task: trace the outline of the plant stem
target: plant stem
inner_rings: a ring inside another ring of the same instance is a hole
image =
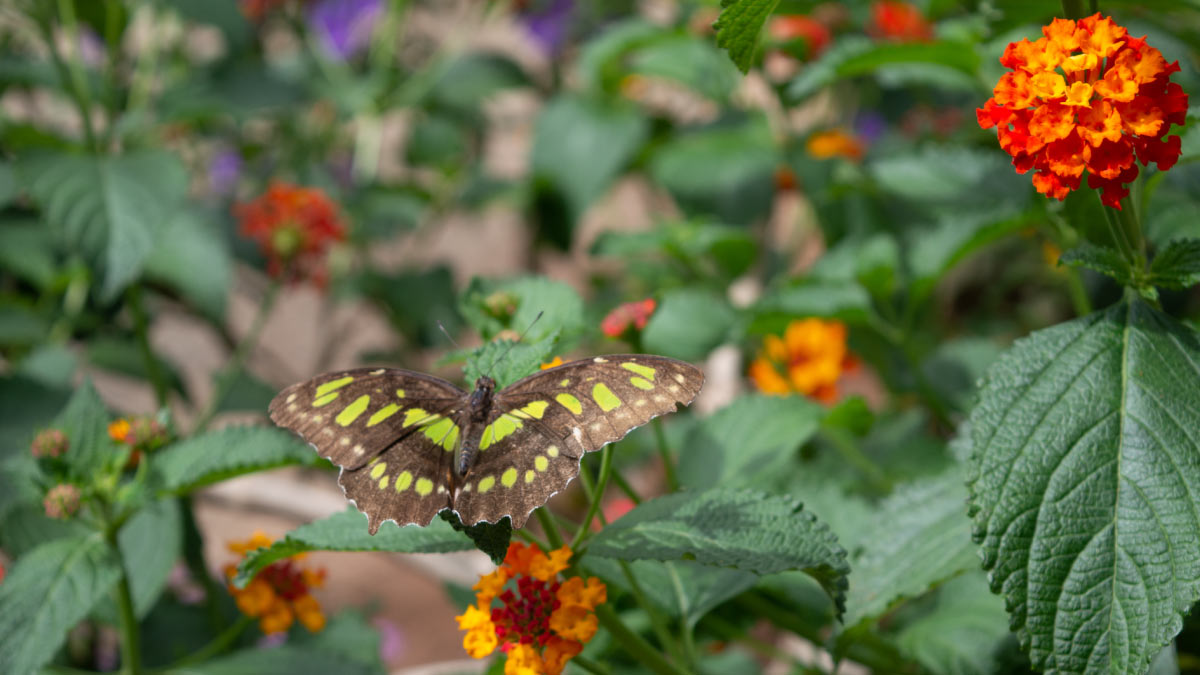
[[[661,675],[685,675],[687,674],[669,662],[656,650],[640,636],[628,629],[608,604],[601,604],[596,607],[595,612],[599,622],[628,653],[652,671]]]
[[[1074,20],[1083,18],[1089,14],[1085,9],[1083,0],[1062,0],[1063,14],[1065,18]]]
[[[140,635],[138,622],[134,610],[131,589],[128,578],[128,569],[118,542],[119,525],[111,523],[106,526],[105,538],[118,560],[121,572],[115,591],[121,637],[121,655],[122,667],[121,672],[130,675],[141,675],[142,671],[140,647]]]
[[[48,17],[40,17],[38,22],[60,80],[75,104],[81,117],[81,122],[89,150],[99,154],[100,148],[96,134],[92,126],[90,97],[82,70],[73,58],[69,63],[57,49],[52,22]],[[57,0],[57,10],[68,41],[78,49],[79,39],[72,0]]]
[[[204,662],[227,651],[232,644],[253,621],[250,616],[240,615],[237,621],[232,624],[202,648],[185,656],[169,666],[166,670],[173,670],[183,666]]]
[[[1090,314],[1093,310],[1090,300],[1083,285],[1079,271],[1077,268],[1063,266],[1063,271],[1068,293],[1074,310],[1077,316],[1084,316]]]
[[[192,434],[197,434],[204,430],[216,415],[220,405],[240,374],[249,355],[258,341],[259,336],[282,285],[281,280],[273,279],[270,284],[249,330],[239,343],[229,362],[216,379],[215,390],[203,410],[198,416]]]
[[[842,456],[846,460],[863,474],[871,485],[881,494],[886,494],[891,491],[892,483],[884,471],[863,452],[850,436],[849,432],[839,428],[824,426],[817,432],[833,446]]]
[[[611,479],[624,494],[636,505],[642,503],[642,499],[618,470],[611,471]]]
[[[609,675],[613,672],[602,664],[595,662],[581,655],[577,655],[571,659],[571,663],[573,663],[580,668],[596,675]]]
[[[637,603],[646,613],[653,629],[658,639],[665,649],[677,657],[679,656],[677,645],[672,639],[665,623],[655,606],[651,604],[641,587],[627,561],[618,559],[617,561]]]
[[[1122,209],[1116,211],[1117,223],[1135,255],[1136,271],[1140,273],[1144,270],[1146,262],[1146,241],[1143,234],[1138,211],[1132,198],[1126,197],[1122,202]]]
[[[591,491],[589,507],[585,515],[580,528],[571,544],[572,550],[577,549],[587,536],[592,522],[600,508],[609,477],[611,473],[613,447],[610,443],[603,448],[601,456],[601,464],[596,485]]]
[[[543,506],[534,510],[534,513],[542,527],[546,535],[549,546],[555,550],[564,547],[564,540],[553,518],[547,511],[547,507]]]
[[[1119,220],[1118,211],[1107,206],[1102,203],[1101,208],[1105,217],[1105,221],[1114,244],[1119,250],[1125,260],[1135,267],[1138,259],[1134,249],[1133,243],[1129,238],[1125,228]],[[1097,198],[1099,198],[1099,192],[1097,192]]]
[[[661,419],[655,418],[652,423],[656,439],[656,445],[664,467],[665,475],[668,491],[673,492],[678,491],[679,487],[679,483],[675,471],[673,459],[665,437],[665,433],[662,426]]]
[[[129,286],[126,292],[126,298],[134,323],[134,329],[138,346],[149,378],[153,388],[157,405],[162,408],[168,405],[167,397],[168,393],[167,386],[157,358],[154,354],[149,341],[147,313],[144,306],[141,286],[135,283]]]

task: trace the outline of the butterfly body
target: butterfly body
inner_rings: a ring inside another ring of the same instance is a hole
[[[348,498],[367,515],[372,534],[386,520],[427,525],[440,509],[452,508],[467,525],[511,516],[514,527],[522,527],[530,512],[562,489],[578,474],[581,456],[623,437],[628,431],[693,400],[703,384],[703,373],[690,364],[665,357],[641,355],[616,355],[580,360],[535,373],[499,391],[489,376],[479,378],[473,391],[467,393],[446,380],[413,371],[386,368],[349,370],[325,374],[283,390],[269,405],[273,421],[298,433],[322,455],[341,467],[339,482]]]

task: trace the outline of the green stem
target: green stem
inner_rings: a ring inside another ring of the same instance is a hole
[[[611,471],[611,479],[624,494],[636,505],[640,504],[643,500],[618,470]]]
[[[168,406],[168,393],[167,384],[159,363],[150,345],[148,332],[149,328],[147,314],[144,306],[141,286],[135,283],[129,286],[126,292],[127,303],[133,319],[136,339],[147,373],[153,388],[157,405],[161,408]]]
[[[564,546],[564,540],[553,518],[547,511],[547,507],[543,506],[535,509],[534,513],[542,527],[544,531],[551,550],[556,550]]]
[[[225,621],[218,604],[218,599],[223,590],[215,581],[207,570],[203,548],[204,542],[195,518],[193,495],[186,494],[179,497],[180,501],[184,561],[192,578],[203,587],[205,594],[205,604],[210,626],[214,631],[220,630]]]
[[[108,116],[108,123],[105,130],[103,145],[110,148],[114,133],[117,128],[117,119],[120,114],[120,93],[122,88],[119,82],[118,66],[122,52],[121,38],[120,11],[122,7],[120,0],[104,0],[105,10],[105,42],[108,52],[107,72],[108,90],[105,97]]]
[[[1065,18],[1074,20],[1083,18],[1089,14],[1085,9],[1083,0],[1062,0],[1063,14]]]
[[[1063,266],[1063,271],[1068,293],[1074,310],[1077,316],[1084,316],[1090,314],[1093,310],[1090,300],[1083,285],[1079,271],[1077,268]]]
[[[602,664],[593,661],[581,655],[577,655],[571,659],[571,662],[580,668],[596,675],[611,675],[612,671]]]
[[[666,440],[665,433],[662,426],[661,419],[655,418],[652,423],[656,439],[656,445],[664,467],[666,481],[669,492],[674,492],[679,490],[679,483],[675,471],[674,462]]]
[[[166,670],[173,670],[185,666],[205,662],[218,655],[225,653],[241,634],[254,621],[250,616],[240,615],[237,621],[232,624],[202,648],[185,656],[169,666]]]
[[[1137,259],[1132,240],[1128,239],[1128,232],[1119,220],[1119,212],[1102,203],[1101,208],[1105,217],[1105,221],[1114,244],[1121,253],[1123,258],[1132,265],[1136,265]],[[1098,199],[1100,194],[1096,192]]]
[[[107,529],[106,538],[119,563],[121,572],[115,591],[121,637],[121,650],[122,672],[131,675],[139,675],[143,672],[141,661],[139,625],[135,614],[128,576],[128,568],[120,549],[118,539],[119,526],[110,525]]]
[[[601,464],[596,485],[591,491],[589,507],[585,515],[580,528],[571,544],[572,551],[577,549],[588,535],[592,521],[600,509],[606,487],[611,473],[613,446],[609,444],[603,448],[601,456]]]
[[[86,81],[81,70],[75,60],[67,62],[57,48],[51,18],[40,15],[38,23],[60,80],[74,103],[81,118],[81,122],[89,150],[98,153],[100,149],[95,132],[92,126],[90,98],[86,88]],[[78,35],[75,22],[74,7],[70,0],[58,0],[57,7],[68,40],[78,46]]]
[[[680,656],[678,648],[671,636],[665,622],[660,615],[656,607],[649,601],[632,571],[627,561],[618,559],[617,561],[628,584],[632,595],[637,603],[646,613],[653,629],[659,641],[667,651],[678,657]]]
[[[1146,241],[1143,234],[1138,211],[1132,198],[1126,197],[1122,202],[1122,209],[1116,211],[1117,222],[1136,257],[1134,261],[1137,266],[1135,271],[1140,272],[1144,271],[1146,261]]]
[[[531,533],[527,529],[521,528],[523,529],[514,530],[513,534],[527,542],[535,545],[542,550],[551,550],[548,544],[541,539]]]
[[[887,494],[891,491],[892,483],[883,470],[864,453],[848,432],[840,428],[825,426],[819,430],[819,434],[835,448],[843,458],[863,474],[874,489],[881,494]]]
[[[239,343],[229,362],[217,378],[214,393],[198,417],[192,433],[197,434],[204,430],[216,415],[220,405],[237,379],[243,368],[246,360],[258,341],[259,336],[282,285],[281,280],[273,279],[269,286],[255,318],[249,330]]]
[[[627,628],[609,605],[601,604],[596,607],[595,612],[599,622],[626,651],[643,665],[659,675],[686,675],[686,673],[667,661],[663,656],[641,637]]]

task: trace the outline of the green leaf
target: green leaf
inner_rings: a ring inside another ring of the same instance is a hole
[[[760,578],[754,574],[739,570],[714,567],[687,560],[670,561],[638,560],[628,564],[643,593],[670,616],[682,620],[690,628],[715,607],[753,587]],[[613,559],[587,554],[581,563],[588,571],[604,578],[609,585],[628,590],[628,583],[618,562]]]
[[[753,309],[753,320],[749,329],[752,333],[782,333],[790,321],[797,318],[812,317],[833,318],[852,323],[864,323],[872,311],[870,296],[862,286],[855,281],[801,281],[767,291]]]
[[[571,341],[583,332],[583,303],[577,292],[568,284],[543,277],[531,276],[499,281],[475,277],[471,282],[459,301],[460,312],[485,340],[492,340],[501,330],[510,330],[524,335],[523,341],[530,343],[539,342],[558,332],[564,340]]]
[[[23,218],[18,220],[5,220],[0,226],[0,267],[35,286],[46,292],[58,273],[58,267],[53,237],[49,229],[36,220]]]
[[[475,120],[483,116],[483,102],[503,90],[523,86],[529,83],[528,78],[515,62],[499,54],[478,51],[459,56],[453,60],[436,75],[436,79],[430,87],[429,98],[437,108],[465,120]]]
[[[146,259],[146,278],[165,284],[174,289],[208,318],[215,321],[223,321],[232,278],[232,259],[228,244],[214,223],[192,211],[184,211],[171,220],[157,245]]]
[[[862,621],[880,619],[897,600],[920,595],[936,584],[967,570],[978,568],[978,557],[970,541],[969,521],[962,517],[967,494],[960,471],[956,468],[935,477],[902,486],[880,504],[870,527],[854,540],[852,565],[855,575],[847,601],[846,627],[852,627]]]
[[[607,100],[566,95],[552,100],[538,117],[535,128],[531,160],[531,169],[535,178],[557,187],[566,198],[576,220],[593,201],[603,195],[643,142],[649,130],[648,122],[635,105],[619,100]]]
[[[723,101],[728,98],[741,79],[737,71],[726,57],[706,40],[691,35],[674,35],[654,42],[636,51],[628,62],[632,71],[639,74],[674,80],[710,99]]]
[[[632,50],[672,36],[670,32],[639,17],[634,17],[616,21],[603,29],[583,46],[576,64],[582,88],[592,93],[615,93],[621,81],[628,73],[624,59]]]
[[[790,570],[803,570],[818,581],[842,611],[849,570],[845,552],[827,527],[790,497],[766,495],[759,491],[719,489],[671,494],[645,502],[607,526],[590,541],[588,554],[627,560],[693,560],[701,564],[736,569],[760,575]]]
[[[243,474],[293,464],[316,464],[321,461],[318,455],[296,435],[280,429],[264,427],[231,427],[181,440],[156,453],[151,466],[155,474],[156,486],[162,494],[186,494],[200,487]]]
[[[669,292],[664,296],[648,322],[641,336],[646,352],[665,355],[684,360],[702,360],[714,348],[725,341],[736,317],[733,309],[725,298],[714,292],[698,288],[681,288]]]
[[[379,630],[369,622],[361,612],[353,609],[344,609],[333,616],[325,627],[317,633],[301,632],[289,637],[289,645],[318,651],[326,654],[335,655],[347,661],[370,668],[371,672],[380,673],[386,672],[380,654],[381,636]]]
[[[443,553],[473,549],[471,541],[442,520],[434,520],[427,528],[411,525],[400,527],[393,521],[384,522],[374,537],[367,532],[367,517],[352,506],[344,511],[323,519],[300,526],[269,547],[250,552],[240,565],[234,584],[242,587],[260,571],[273,562],[301,553],[314,550],[347,551],[375,551],[405,553]]]
[[[457,296],[452,272],[447,266],[439,265],[420,271],[403,271],[396,274],[384,274],[374,270],[367,271],[361,280],[364,292],[379,302],[387,311],[390,322],[400,333],[424,346],[440,346],[446,344],[446,338],[439,327],[439,323],[453,335],[462,327],[463,321],[456,309]],[[413,302],[413,298],[421,298],[422,302]]]
[[[176,10],[185,18],[194,21],[213,25],[222,31],[227,39],[234,45],[239,46],[248,41],[253,34],[253,29],[235,0],[167,0],[166,4]]]
[[[1187,239],[1170,242],[1154,259],[1150,267],[1150,281],[1155,285],[1167,288],[1184,289],[1200,282],[1200,239]]]
[[[743,73],[748,72],[758,47],[759,37],[768,18],[778,5],[780,0],[722,0],[721,12],[713,27],[716,32],[717,45],[727,51],[731,59]]]
[[[1030,221],[1009,204],[983,209],[953,209],[930,228],[911,228],[907,250],[907,263],[913,279],[909,293],[914,298],[924,298],[953,266],[990,243],[1027,227]]]
[[[1181,628],[1181,616],[1200,598],[1200,510],[1195,495],[1200,492],[1200,405],[1200,338],[1195,331],[1136,300],[1035,333],[1017,343],[991,370],[971,417],[971,512],[994,590],[1005,594],[1014,627],[1036,668],[1066,673],[1142,671]]]
[[[0,345],[31,345],[36,344],[43,340],[50,330],[50,318],[33,307],[28,306],[21,301],[16,299],[0,298]]]
[[[551,334],[541,341],[534,343],[525,342],[517,343],[507,340],[494,340],[485,344],[470,355],[464,370],[468,382],[473,386],[479,377],[490,374],[499,388],[503,388],[524,377],[538,371],[542,363],[551,361],[557,340],[557,334]]]
[[[10,162],[0,162],[0,207],[6,206],[18,195],[20,190],[16,174]]]
[[[82,537],[91,533],[92,529],[79,519],[55,519],[47,516],[41,500],[43,488],[38,487],[44,478],[36,475],[28,477],[38,481],[28,486],[32,488],[33,498],[27,502],[15,504],[4,513],[3,526],[0,530],[0,547],[7,555],[18,558],[42,545],[55,540],[70,537]]]
[[[62,429],[69,440],[69,448],[64,456],[68,464],[70,476],[77,479],[86,479],[89,483],[93,478],[93,474],[114,458],[117,448],[106,432],[111,415],[90,381],[85,381],[74,393],[63,410],[48,427]]]
[[[182,553],[182,519],[179,504],[173,499],[164,499],[152,503],[140,509],[122,528],[118,536],[118,544],[126,565],[135,612],[138,618],[144,618],[154,606],[166,585],[169,575]]]
[[[783,397],[759,395],[746,395],[738,398],[731,404],[702,420],[694,426],[683,447],[687,448],[684,461],[679,466],[680,481],[691,488],[759,486],[778,476],[781,469],[795,459],[794,451],[816,433],[824,411],[821,406],[799,396]]]
[[[1024,178],[1014,172],[1004,155],[988,150],[954,146],[930,146],[909,154],[896,153],[881,156],[869,164],[869,173],[882,190],[890,194],[923,204],[938,203],[979,207],[980,202],[1002,204],[1009,209],[1025,200],[1018,197],[1028,192]]]
[[[745,228],[701,222],[686,221],[663,223],[649,231],[629,232],[607,231],[600,234],[591,248],[592,255],[611,256],[626,259],[644,257],[651,259],[656,267],[664,267],[662,259],[674,260],[695,278],[708,279],[714,276],[733,278],[745,272],[756,259],[757,249],[754,239]]]
[[[134,337],[130,336],[95,336],[88,343],[86,357],[89,363],[94,366],[146,381],[150,380],[145,358]],[[168,387],[187,399],[187,393],[182,378],[172,364],[154,354],[154,358],[158,372],[165,380]]]
[[[1063,253],[1059,259],[1059,263],[1073,267],[1084,267],[1108,276],[1114,279],[1123,285],[1132,285],[1133,271],[1129,264],[1117,250],[1106,246],[1098,246],[1088,242],[1084,242],[1074,248]]]
[[[974,77],[980,65],[980,58],[973,45],[946,41],[927,43],[881,43],[863,36],[847,36],[840,39],[815,62],[809,65],[787,86],[787,96],[793,100],[803,99],[842,79],[863,76],[889,67],[894,78],[896,65],[923,64],[957,72]],[[954,88],[959,88],[964,79],[950,80]],[[945,75],[936,75],[934,81],[947,81]]]
[[[65,240],[85,257],[102,278],[101,291],[104,298],[111,300],[127,285],[137,279],[159,236],[186,195],[187,175],[180,161],[173,154],[155,151],[141,151],[113,157],[99,157],[56,154],[33,156],[21,162],[19,170],[32,198],[45,211],[45,220],[60,231]]]
[[[466,527],[455,512],[445,509],[438,514],[441,519],[449,523],[454,530],[464,534],[473,541],[478,549],[489,556],[494,564],[499,565],[503,563],[511,540],[512,532],[511,518],[507,517],[502,518],[494,524],[484,521]]]
[[[326,675],[333,672],[342,675],[373,675],[379,672],[377,668],[348,659],[344,656],[315,648],[287,645],[273,648],[253,648],[235,652],[200,664],[172,668],[162,671],[168,675]]]
[[[934,606],[929,613],[906,624],[894,635],[895,642],[904,655],[920,663],[934,675],[990,675],[997,672],[994,655],[1009,634],[1003,602],[989,592],[985,576],[977,571],[951,580],[938,589]]]
[[[115,554],[98,534],[53,541],[37,548],[18,560],[0,585],[0,636],[0,673],[34,673],[49,661],[66,639],[67,632],[89,613],[94,605],[107,594],[121,574],[119,562]]]

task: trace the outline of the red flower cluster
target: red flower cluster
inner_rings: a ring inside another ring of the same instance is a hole
[[[793,14],[772,17],[768,29],[770,37],[777,42],[783,43],[802,38],[807,48],[807,58],[816,59],[832,42],[832,32],[826,24],[807,15]]]
[[[919,42],[932,40],[933,36],[932,26],[921,13],[919,9],[909,3],[892,0],[883,0],[872,4],[870,11],[872,15],[867,32],[881,39],[897,42]]]
[[[257,242],[268,261],[268,272],[271,276],[296,281],[307,278],[322,286],[327,280],[325,260],[329,248],[336,242],[346,240],[346,230],[335,205],[320,189],[301,187],[282,182],[273,182],[265,194],[250,202],[235,207],[235,212],[240,222],[240,233]]]
[[[1179,136],[1165,137],[1171,126],[1185,123],[1189,98],[1178,84],[1168,81],[1171,73],[1179,71],[1178,62],[1167,64],[1160,51],[1146,44],[1145,38],[1134,38],[1110,18],[1097,14],[1077,21],[1057,19],[1043,29],[1044,38],[1009,44],[1000,62],[1012,71],[1002,76],[984,107],[976,111],[982,128],[996,127],[1001,148],[1010,154],[1019,173],[1035,170],[1032,183],[1040,193],[1061,200],[1080,186],[1083,171],[1087,170],[1089,187],[1100,190],[1104,204],[1120,210],[1120,200],[1129,194],[1126,185],[1138,176],[1138,165],[1154,162],[1161,171],[1174,165],[1182,150]]]
[[[640,301],[622,304],[610,312],[601,322],[601,330],[607,336],[615,339],[620,338],[630,331],[642,331],[656,308],[656,301],[650,297]]]

